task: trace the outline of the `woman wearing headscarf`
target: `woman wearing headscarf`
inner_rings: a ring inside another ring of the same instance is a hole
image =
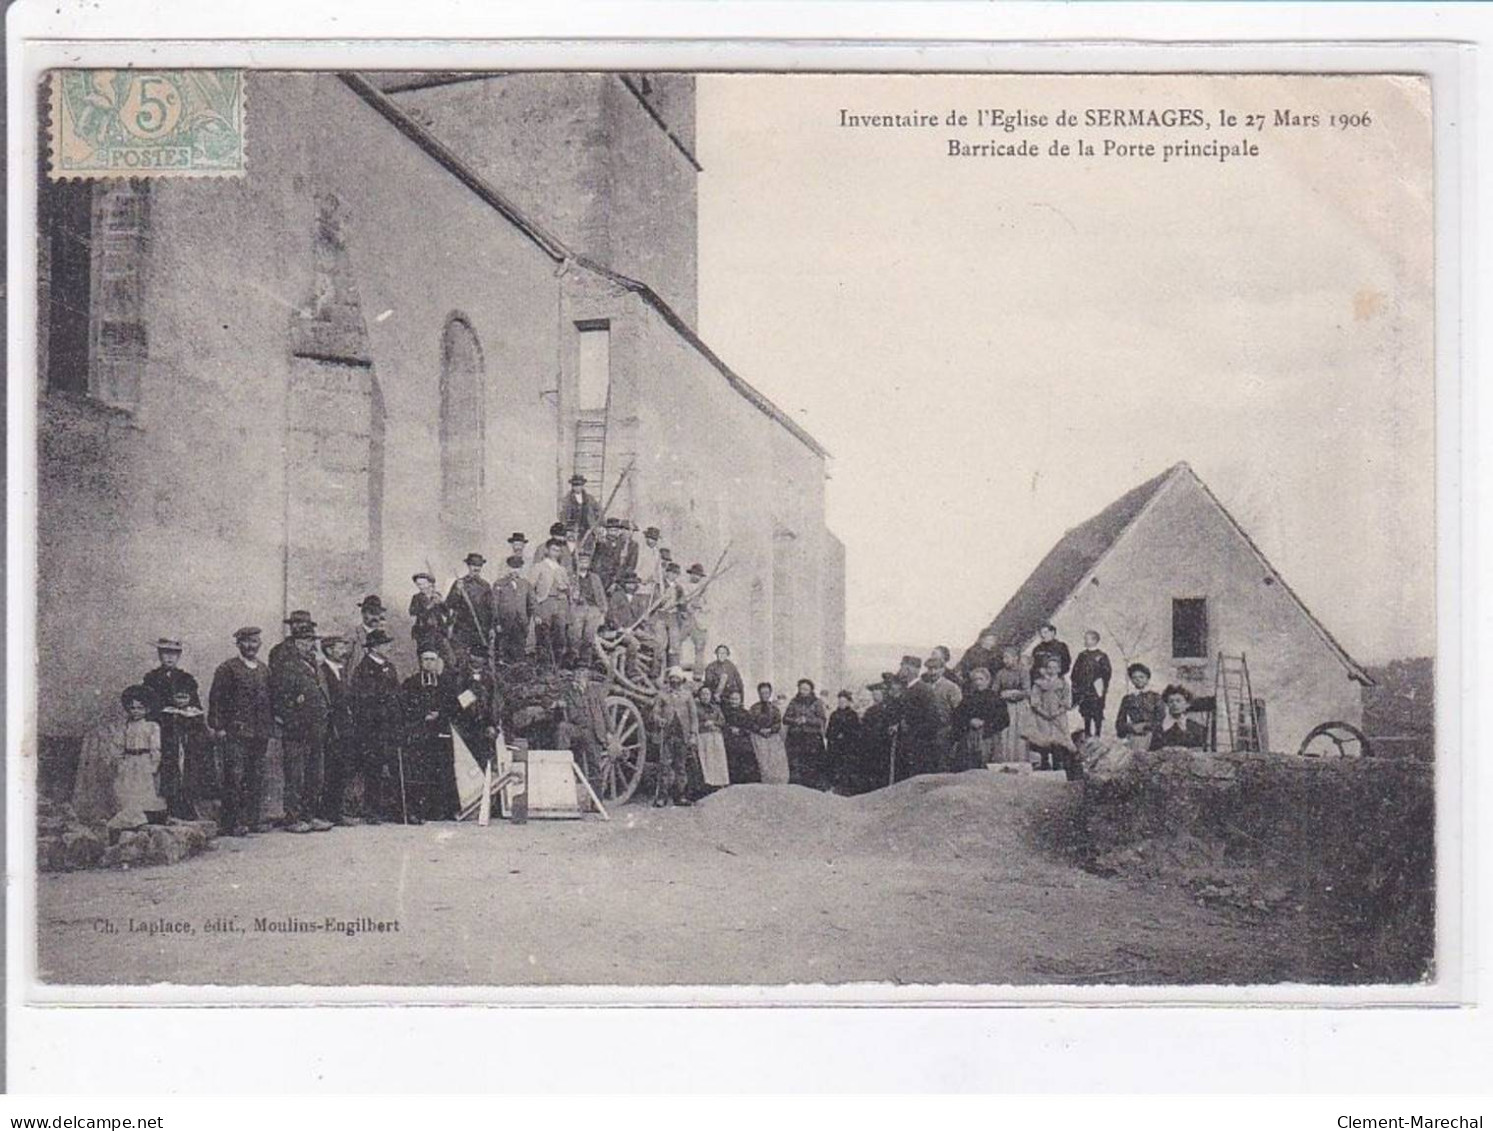
[[[816,789],[827,789],[825,733],[829,715],[816,693],[815,685],[811,679],[804,678],[798,681],[796,695],[786,706],[783,716],[783,722],[787,733],[786,746],[790,772],[790,781]]]

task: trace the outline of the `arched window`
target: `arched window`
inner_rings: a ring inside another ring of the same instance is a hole
[[[485,382],[481,345],[467,320],[455,314],[447,322],[443,336],[440,393],[440,429],[443,520],[455,533],[475,537],[483,530],[485,422]]]

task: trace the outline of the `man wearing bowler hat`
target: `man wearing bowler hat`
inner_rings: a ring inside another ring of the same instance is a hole
[[[576,538],[584,537],[594,526],[601,522],[601,509],[595,498],[586,490],[587,480],[584,475],[574,474],[570,479],[570,490],[562,501],[559,516],[564,528],[573,532]]]
[[[291,611],[283,621],[284,629],[283,639],[270,648],[267,659],[271,670],[294,654],[295,649],[293,641],[295,627],[299,624],[312,623],[312,618],[309,610],[297,609]]]
[[[523,531],[515,531],[510,534],[507,542],[510,552],[508,557],[518,556],[524,560],[524,568],[531,564],[528,557],[528,539]]]
[[[267,744],[273,728],[268,663],[257,659],[263,638],[259,627],[247,626],[235,631],[234,638],[239,654],[222,663],[215,672],[209,691],[208,725],[212,734],[222,740],[223,783],[222,828],[225,835],[243,836],[252,831],[265,831],[260,821]]]
[[[632,569],[635,564],[636,548],[626,537],[622,519],[608,516],[604,525],[604,536],[597,540],[592,555],[592,569],[608,594],[614,589],[622,573]]]
[[[398,672],[388,655],[393,639],[382,629],[373,629],[366,638],[367,651],[354,672],[350,683],[349,698],[355,749],[353,780],[350,791],[357,815],[370,823],[378,823],[379,818],[401,815],[398,773],[399,740],[402,725],[401,690]]]
[[[487,656],[493,641],[494,615],[492,586],[480,575],[487,560],[483,555],[474,551],[465,556],[464,562],[467,567],[467,575],[454,580],[445,602],[452,616],[451,641],[459,662],[464,665],[472,652]]]
[[[275,721],[280,729],[283,761],[285,830],[294,833],[331,830],[332,824],[319,816],[324,778],[326,734],[331,714],[331,699],[317,651],[316,625],[310,621],[296,624],[292,631],[293,655],[270,672],[270,688]]]
[[[377,594],[371,594],[364,597],[358,606],[360,617],[359,623],[355,625],[351,634],[352,649],[351,664],[355,670],[366,651],[366,637],[375,629],[387,630],[386,621],[388,611]]]

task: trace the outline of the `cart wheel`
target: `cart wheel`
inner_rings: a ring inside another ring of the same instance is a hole
[[[1371,748],[1369,740],[1359,729],[1345,722],[1335,721],[1322,724],[1313,729],[1304,740],[1298,752],[1302,757],[1345,757],[1354,758],[1371,756]]]
[[[641,779],[646,760],[647,740],[642,713],[632,701],[621,695],[609,695],[605,701],[606,737],[605,746],[600,755],[593,782],[603,802],[624,803],[634,794]]]

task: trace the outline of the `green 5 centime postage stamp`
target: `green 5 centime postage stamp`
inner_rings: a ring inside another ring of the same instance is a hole
[[[235,69],[159,70],[56,70],[51,74],[50,172],[51,178],[242,176],[246,169],[244,72]]]

